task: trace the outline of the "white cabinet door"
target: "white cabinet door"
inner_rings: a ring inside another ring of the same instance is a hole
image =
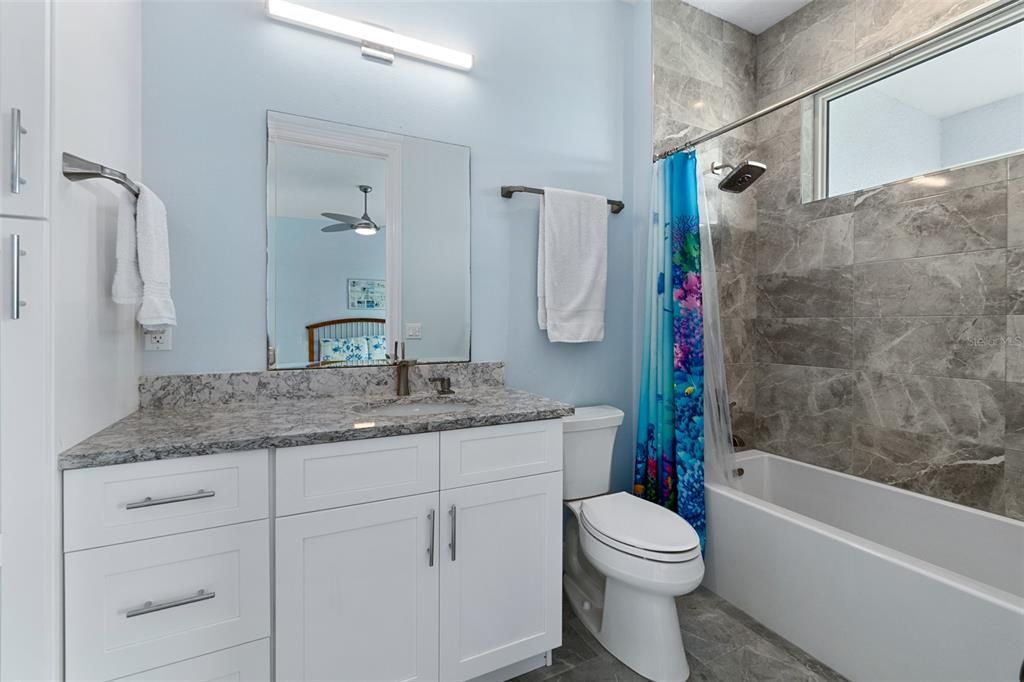
[[[0,141],[0,215],[41,218],[46,216],[47,156],[49,152],[49,26],[50,3],[40,0],[0,1]],[[16,193],[13,184],[19,176],[24,182],[18,182]]]
[[[438,582],[439,564],[437,492],[281,518],[276,521],[276,679],[282,682],[303,681],[436,680],[438,671]],[[429,550],[436,548],[433,561]]]
[[[260,640],[190,659],[181,662],[120,678],[115,682],[265,682],[270,680],[270,649],[269,638]]]
[[[441,614],[441,678],[447,682],[466,680],[558,647],[561,643],[561,560],[562,472],[552,473],[442,491]]]
[[[3,536],[3,563],[0,581],[0,680],[48,680],[57,672],[52,667],[56,645],[53,639],[54,600],[59,578],[53,572],[60,541],[51,513],[57,478],[51,447],[49,385],[50,294],[48,224],[38,220],[0,219],[0,526]],[[20,283],[19,298],[26,303],[14,320],[13,298],[16,278]],[[14,238],[17,234],[23,255],[14,254]],[[17,275],[13,263],[20,261]]]

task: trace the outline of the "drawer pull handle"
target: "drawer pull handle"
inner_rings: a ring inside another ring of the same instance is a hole
[[[434,564],[435,552],[435,542],[434,538],[435,534],[435,510],[431,509],[428,515],[428,519],[430,526],[430,538],[427,552],[429,557],[428,566],[433,568]]]
[[[449,512],[451,527],[451,539],[449,544],[451,555],[451,560],[452,562],[456,561],[456,505],[451,505]]]
[[[157,499],[148,496],[142,500],[125,504],[128,510],[195,500],[214,497],[216,493],[212,490],[208,491],[201,489],[194,493]]]
[[[216,596],[216,592],[212,591],[199,590],[195,595],[169,601],[156,603],[148,601],[141,607],[126,612],[126,618],[131,618],[182,606],[212,599]]]

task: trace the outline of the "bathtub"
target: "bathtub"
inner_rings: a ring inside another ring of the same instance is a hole
[[[705,586],[837,671],[855,681],[1018,681],[1024,656],[1024,523],[758,451],[739,454],[736,464],[745,471],[735,488],[707,483],[707,535]]]

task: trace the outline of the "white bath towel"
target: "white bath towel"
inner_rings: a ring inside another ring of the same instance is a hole
[[[159,328],[176,325],[175,309],[170,293],[170,266],[166,208],[158,196],[147,187],[141,184],[136,214],[136,227],[139,270],[143,284],[142,304],[137,314],[137,321],[147,329]]]
[[[142,302],[143,286],[140,274],[137,253],[136,222],[136,197],[126,190],[119,194],[119,201],[117,209],[116,242],[116,268],[112,286],[112,298],[115,303],[136,305]]]
[[[606,197],[559,189],[545,187],[541,199],[538,248],[538,322],[541,329],[547,331],[550,342],[580,343],[603,340],[607,274],[607,232],[608,206]]]

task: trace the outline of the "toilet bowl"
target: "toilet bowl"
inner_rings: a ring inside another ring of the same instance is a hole
[[[608,494],[611,479],[598,473],[606,458],[610,475],[611,447],[623,414],[613,407],[578,408],[575,416],[564,419],[565,457],[565,505],[571,513],[566,530],[563,585],[571,607],[583,624],[612,655],[643,676],[656,681],[683,682],[689,675],[674,598],[695,590],[703,578],[704,566],[697,534],[685,520],[666,508],[624,492]]]

